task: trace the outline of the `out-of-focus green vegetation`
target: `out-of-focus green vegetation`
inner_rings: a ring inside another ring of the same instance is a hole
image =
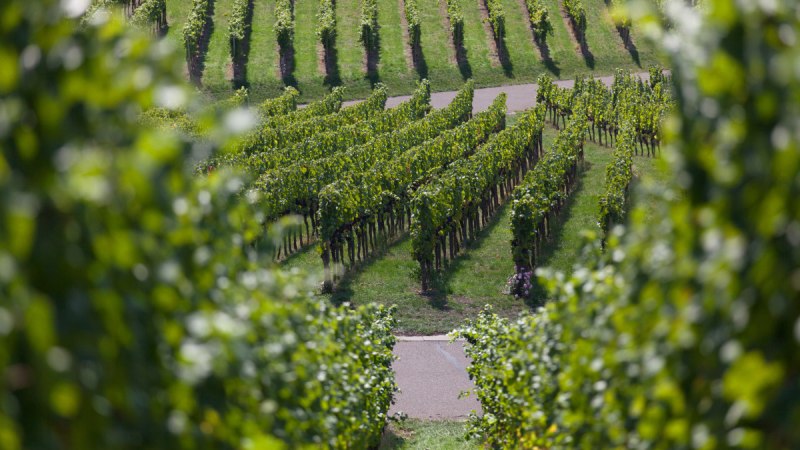
[[[633,211],[627,232],[613,231],[604,253],[597,238],[585,249],[586,266],[568,275],[539,272],[555,300],[536,314],[512,322],[486,312],[457,333],[469,340],[470,374],[476,382],[484,416],[471,419],[470,432],[484,435],[490,445],[500,448],[598,448],[705,449],[728,448],[788,449],[800,447],[800,231],[800,84],[798,32],[800,25],[800,4],[794,1],[742,2],[707,0],[697,12],[681,2],[665,3],[665,13],[673,25],[665,31],[657,26],[661,13],[636,6],[631,8],[671,53],[676,109],[666,126],[666,155],[675,171],[674,187],[661,191],[660,221],[644,223],[652,208]]]
[[[223,171],[194,179],[187,163],[226,141],[227,129],[211,126],[199,143],[171,130],[139,125],[142,111],[154,106],[183,111],[192,95],[182,87],[180,60],[164,43],[153,44],[151,37],[132,34],[115,14],[98,11],[79,28],[78,21],[88,2],[8,0],[0,3],[0,340],[0,449],[117,449],[365,447],[378,442],[395,386],[391,368],[394,321],[388,308],[336,309],[308,298],[309,287],[300,276],[269,269],[273,248],[290,222],[279,223],[274,234],[261,240],[262,226],[252,198],[238,195],[244,179]],[[237,120],[223,120],[233,128],[258,120],[237,109]]]

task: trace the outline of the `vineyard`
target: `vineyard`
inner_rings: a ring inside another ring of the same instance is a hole
[[[448,333],[464,342],[466,370],[481,406],[464,425],[472,444],[495,448],[797,448],[800,410],[800,265],[798,40],[800,9],[793,1],[754,5],[711,1],[698,8],[680,2],[638,11],[640,23],[624,14],[625,4],[587,0],[441,0],[404,0],[390,6],[414,76],[398,89],[411,95],[390,100],[394,87],[377,75],[366,90],[346,86],[342,42],[355,41],[363,76],[376,75],[385,62],[385,1],[280,0],[104,1],[89,5],[8,0],[0,8],[0,299],[0,449],[386,448],[387,443],[398,387],[395,349],[403,334]],[[438,47],[474,57],[475,31],[483,32],[499,71],[516,71],[516,52],[530,43],[542,62],[565,30],[588,67],[599,48],[595,39],[606,20],[623,50],[637,44],[637,24],[647,22],[672,62],[668,70],[653,64],[646,75],[620,68],[607,80],[577,76],[569,88],[553,79],[553,70],[538,72],[535,108],[509,115],[505,92],[476,109],[476,83],[458,57],[458,89],[447,106],[433,108],[431,91],[443,76],[430,57],[432,23],[440,25]],[[267,23],[274,54],[269,60],[282,83],[258,92],[247,80]],[[305,44],[314,47],[326,84],[325,95],[303,93],[288,82],[306,67],[297,53]],[[236,89],[211,101],[199,92],[224,49]],[[155,43],[152,35],[180,33],[179,50]],[[527,38],[507,47],[522,19]],[[351,92],[365,92],[360,102],[345,104]],[[181,26],[169,26],[177,12],[187,18]],[[108,6],[119,6],[119,14],[103,14]]]
[[[470,77],[480,86],[533,82],[544,73],[561,79],[586,74],[611,74],[616,68],[637,69],[661,62],[659,55],[640,29],[624,21],[624,4],[599,0],[410,0],[397,3],[370,1],[272,0],[151,0],[145,1],[95,0],[95,5],[122,4],[133,22],[184,49],[188,78],[216,99],[227,97],[232,91],[246,86],[256,101],[277,96],[286,85],[299,89],[303,102],[318,100],[333,86],[347,86],[347,98],[365,98],[377,83],[383,82],[393,95],[412,93],[418,80],[428,79],[434,91],[453,90]]]

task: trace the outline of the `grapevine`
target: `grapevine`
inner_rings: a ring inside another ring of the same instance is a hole
[[[378,22],[378,9],[377,0],[362,0],[361,6],[360,25],[361,26],[359,38],[366,48],[370,49],[374,47],[377,38]]]
[[[598,224],[605,235],[609,232],[610,226],[615,223],[622,223],[625,215],[625,206],[629,185],[633,177],[632,164],[635,145],[635,137],[631,126],[627,124],[622,127],[615,149],[612,162],[606,168],[605,192],[599,200],[599,207]]]
[[[542,131],[544,123],[544,108],[541,106],[524,114],[513,127],[499,133],[470,157],[456,162],[439,176],[423,185],[415,192],[410,204],[411,214],[411,237],[414,256],[420,265],[423,292],[428,290],[433,271],[441,269],[445,260],[453,258],[469,241],[474,240],[479,229],[485,226],[498,209],[506,197],[536,163],[542,152]]]
[[[503,38],[505,31],[505,12],[501,0],[484,0],[486,6],[489,18],[489,22],[491,25],[495,39],[499,40]]]
[[[230,41],[231,57],[234,63],[244,56],[241,53],[245,45],[244,40],[249,33],[250,24],[249,22],[250,16],[251,0],[234,0],[231,10],[231,14],[229,20],[229,28],[228,32]]]
[[[199,80],[199,66],[208,36],[210,18],[209,13],[211,0],[192,0],[192,8],[183,29],[183,39],[186,52],[186,57],[189,68],[189,72],[195,80]]]
[[[474,86],[470,80],[456,96],[449,106],[432,112],[425,117],[391,133],[374,137],[366,143],[315,161],[301,162],[264,173],[249,190],[261,197],[260,205],[267,222],[274,221],[283,215],[292,213],[302,215],[306,223],[310,218],[315,229],[317,228],[315,216],[317,209],[319,191],[325,186],[335,181],[344,174],[361,172],[379,161],[387,160],[465,121],[471,115]]]
[[[292,0],[276,0],[275,13],[275,18],[274,33],[275,31],[277,41],[282,48],[285,48],[291,45],[293,38],[294,30],[293,4]]]
[[[478,145],[505,125],[505,95],[501,94],[487,111],[480,113],[466,123],[452,130],[446,131],[435,138],[400,154],[393,159],[382,161],[360,172],[352,172],[346,177],[324,187],[319,194],[319,208],[317,213],[322,243],[322,257],[326,275],[326,288],[331,288],[333,275],[330,270],[330,262],[337,269],[344,268],[346,252],[350,265],[355,264],[356,260],[364,260],[373,252],[405,230],[409,223],[408,217],[410,213],[408,193],[425,180],[435,176],[446,165],[473,152]],[[341,274],[342,270],[335,270],[336,274]]]
[[[552,147],[528,174],[522,183],[513,193],[511,218],[512,240],[512,253],[517,273],[527,273],[536,268],[542,244],[549,239],[553,221],[575,187],[578,175],[578,165],[583,159],[583,146],[586,130],[588,126],[585,112],[579,111],[574,113],[567,125],[558,135]],[[525,294],[518,286],[513,289],[516,294],[521,296]]]
[[[410,40],[410,44],[412,48],[417,48],[420,46],[421,30],[421,17],[418,5],[418,0],[404,0],[404,6]]]
[[[456,45],[460,45],[463,41],[464,23],[463,9],[462,0],[446,0],[447,12],[449,20],[451,33],[452,33],[454,42]]]
[[[548,34],[552,34],[552,25],[549,17],[549,13],[544,3],[544,0],[525,0],[529,15],[529,19],[536,37],[539,41],[544,42]]]
[[[321,43],[327,48],[331,47],[335,43],[336,33],[336,19],[335,8],[333,0],[320,0],[317,16],[317,36]]]

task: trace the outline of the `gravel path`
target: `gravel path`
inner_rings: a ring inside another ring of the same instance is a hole
[[[412,418],[434,420],[448,419],[453,420],[464,420],[474,410],[480,413],[480,404],[473,394],[466,398],[459,399],[459,394],[464,391],[469,391],[475,387],[465,371],[469,361],[464,353],[463,342],[450,343],[446,337],[401,337],[395,345],[394,354],[399,358],[393,365],[401,392],[396,395],[396,402],[390,410],[390,414],[402,412]]]

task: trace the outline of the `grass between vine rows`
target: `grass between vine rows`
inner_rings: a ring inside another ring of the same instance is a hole
[[[501,0],[506,13],[506,35],[498,44],[483,25],[479,6],[483,0],[463,0],[464,26],[463,52],[458,56],[451,42],[443,0],[419,0],[421,19],[422,63],[415,67],[407,56],[409,52],[406,33],[403,27],[399,0],[379,1],[379,62],[375,76],[368,76],[364,62],[365,50],[359,39],[360,2],[356,0],[336,1],[337,31],[335,50],[336,73],[326,74],[322,64],[316,29],[318,0],[295,0],[294,70],[287,80],[301,91],[301,103],[321,98],[334,85],[347,85],[346,99],[366,98],[374,82],[382,81],[390,88],[390,95],[410,94],[419,77],[429,77],[434,91],[457,90],[466,78],[474,78],[478,87],[534,82],[542,73],[549,73],[556,78],[570,79],[580,74],[608,75],[618,68],[638,70],[659,61],[654,49],[634,26],[632,34],[635,47],[627,50],[609,16],[608,8],[603,0],[586,0],[588,56],[581,53],[566,20],[561,16],[560,0],[546,0],[554,33],[547,38],[547,48],[551,61],[544,61],[533,39],[523,0]],[[277,46],[274,33],[274,0],[254,0],[251,41],[245,81],[254,101],[280,95],[284,82],[277,67]],[[228,97],[232,92],[228,28],[231,0],[214,0],[213,23],[202,82],[204,91],[216,98]],[[182,47],[181,32],[190,8],[190,1],[167,0],[169,30],[167,34],[174,44]],[[506,56],[499,59],[495,49]]]
[[[409,419],[399,423],[393,423],[388,426],[379,447],[380,450],[464,450],[480,449],[484,447],[479,442],[464,440],[465,428],[464,422],[446,421],[428,421]]]
[[[461,325],[465,319],[473,317],[487,304],[491,304],[499,315],[512,317],[544,301],[544,294],[538,291],[528,303],[503,293],[507,279],[514,271],[510,247],[510,206],[507,201],[490,226],[481,231],[479,239],[441,274],[435,292],[425,295],[419,294],[418,264],[412,257],[410,238],[405,237],[387,249],[384,255],[369,260],[342,280],[334,293],[325,296],[335,303],[350,302],[354,304],[379,303],[398,306],[397,316],[399,321],[397,332],[405,335],[446,333]],[[605,167],[611,161],[613,149],[586,142],[586,158],[578,186],[554,227],[553,238],[545,248],[543,265],[568,273],[577,262],[584,229],[599,232],[597,225],[598,200],[605,187]],[[661,167],[661,160],[639,156],[634,159],[634,171],[639,177],[634,184],[646,179],[659,185],[666,184],[667,171]],[[313,274],[321,280],[322,263],[315,247],[311,246],[282,263],[285,268],[297,268]],[[546,151],[558,132],[548,125],[544,132],[544,144]],[[636,202],[648,202],[647,198],[636,198]],[[510,116],[509,124],[513,123],[514,116]],[[648,207],[651,215],[654,208]]]

